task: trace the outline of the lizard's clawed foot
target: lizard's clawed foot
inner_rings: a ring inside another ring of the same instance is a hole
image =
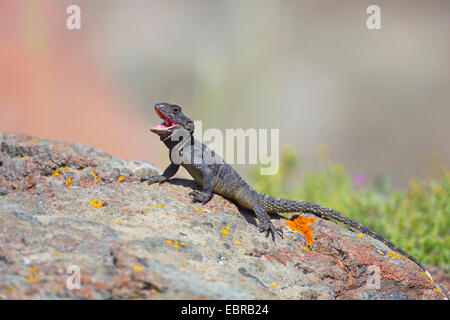
[[[266,239],[271,233],[272,237],[272,240],[275,241],[275,232],[279,234],[282,237],[280,238],[284,238],[284,234],[282,229],[280,228],[275,228],[271,221],[266,221],[268,222],[261,223],[259,226],[259,230],[262,234],[262,232],[266,232]]]
[[[145,176],[140,178],[140,182],[148,181],[148,185],[150,185],[157,182],[160,184],[168,180],[167,179],[167,178],[161,175],[162,176]]]
[[[190,191],[189,195],[192,196],[192,201],[193,203],[200,202],[204,205],[205,204],[212,198],[212,194],[211,193],[201,192],[197,190],[195,190],[191,192]]]

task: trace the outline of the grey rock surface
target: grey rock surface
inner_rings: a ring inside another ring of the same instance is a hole
[[[285,238],[273,242],[258,231],[253,213],[240,208],[228,200],[216,195],[204,206],[192,203],[188,194],[197,184],[191,180],[175,179],[161,185],[150,185],[140,182],[140,176],[156,174],[161,171],[147,162],[121,160],[91,147],[36,138],[25,135],[2,133],[0,139],[0,299],[325,299],[443,299],[438,288],[416,265],[404,258],[386,254],[389,250],[384,244],[367,236],[361,236],[332,222],[317,218],[312,224],[313,244],[306,246],[304,234],[290,229],[283,217],[273,217],[274,225],[284,228]],[[80,287],[76,287],[78,271]]]

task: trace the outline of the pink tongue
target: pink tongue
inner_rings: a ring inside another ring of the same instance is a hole
[[[168,127],[163,124],[159,124],[151,128],[154,129],[159,130],[163,130],[167,128]]]

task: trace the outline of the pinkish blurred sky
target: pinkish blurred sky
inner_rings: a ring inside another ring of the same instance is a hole
[[[123,158],[148,160],[163,168],[168,163],[166,150],[147,129],[159,121],[152,109],[154,103],[164,101],[180,104],[194,120],[204,120],[204,128],[280,128],[281,144],[291,144],[305,157],[307,166],[315,166],[315,151],[318,145],[328,145],[333,159],[343,163],[354,173],[361,173],[370,178],[380,173],[391,174],[396,185],[405,185],[409,179],[433,175],[437,164],[450,165],[450,40],[450,1],[273,1],[105,1],[4,0],[0,5],[0,131],[27,133],[34,136],[89,144]],[[367,6],[374,3],[381,7],[382,30],[368,31],[365,24]],[[66,7],[74,3],[81,7],[82,30],[68,30]],[[245,177],[247,167],[237,168]]]

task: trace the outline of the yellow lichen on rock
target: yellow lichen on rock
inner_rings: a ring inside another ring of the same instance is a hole
[[[228,225],[226,226],[222,226],[221,230],[220,230],[223,235],[226,235],[228,231],[230,228],[230,226]]]
[[[90,201],[90,204],[94,206],[95,207],[102,207],[103,205],[102,201],[97,199],[94,199]]]

